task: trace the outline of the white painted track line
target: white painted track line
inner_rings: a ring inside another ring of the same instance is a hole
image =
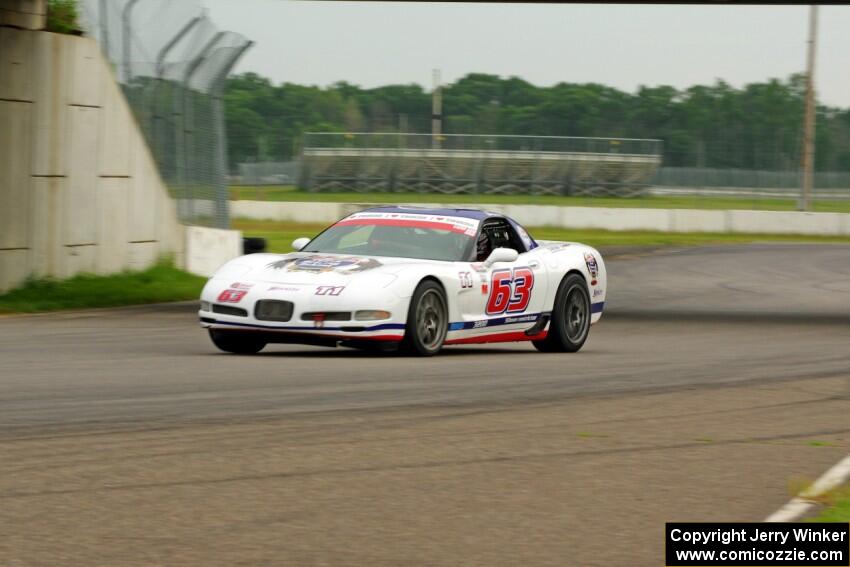
[[[840,486],[850,480],[850,454],[831,468],[807,489],[802,492],[764,520],[766,522],[786,522],[798,520],[819,503],[815,499]]]

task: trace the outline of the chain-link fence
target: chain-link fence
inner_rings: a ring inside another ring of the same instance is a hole
[[[801,182],[800,171],[727,169],[686,167],[665,167],[659,169],[652,181],[655,194],[667,194],[716,196],[720,195],[773,198],[778,197],[792,198],[799,194]],[[815,195],[818,199],[843,200],[850,200],[850,172],[816,171],[814,175]]]
[[[196,0],[82,0],[82,12],[88,33],[96,38],[111,63],[151,150],[163,178],[177,202],[178,214],[182,222],[224,228],[229,226],[229,203],[227,183],[227,149],[222,94],[226,77],[252,42],[237,33],[219,30]]]

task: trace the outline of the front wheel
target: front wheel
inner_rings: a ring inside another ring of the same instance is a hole
[[[587,338],[589,333],[591,315],[589,293],[584,278],[577,274],[571,274],[562,280],[556,295],[548,334],[544,340],[532,342],[539,351],[546,352],[576,352],[581,349]]]
[[[210,338],[217,348],[223,351],[238,354],[254,354],[259,352],[266,346],[266,342],[254,336],[249,332],[241,332],[225,331],[210,329],[209,332]]]
[[[405,335],[402,344],[403,349],[409,353],[421,356],[431,356],[439,352],[445,339],[448,328],[448,312],[445,294],[441,286],[432,280],[425,280],[418,285],[412,296],[408,313]]]

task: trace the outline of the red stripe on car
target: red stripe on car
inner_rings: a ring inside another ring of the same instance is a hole
[[[464,234],[466,234],[467,227],[460,226],[449,223],[419,220],[395,219],[388,219],[382,218],[380,219],[351,219],[338,222],[335,226],[358,225],[379,225],[409,227],[424,228],[443,230]]]
[[[508,332],[461,338],[453,339],[447,339],[444,344],[448,345],[457,344],[478,344],[496,342],[508,342],[517,341],[540,340],[544,339],[547,335],[547,331],[543,331],[537,334],[530,336],[526,335],[524,331],[515,331],[513,332]]]

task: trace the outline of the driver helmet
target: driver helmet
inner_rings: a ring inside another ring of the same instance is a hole
[[[490,254],[492,250],[490,239],[486,232],[482,231],[478,238],[477,245],[477,261],[485,261]]]

